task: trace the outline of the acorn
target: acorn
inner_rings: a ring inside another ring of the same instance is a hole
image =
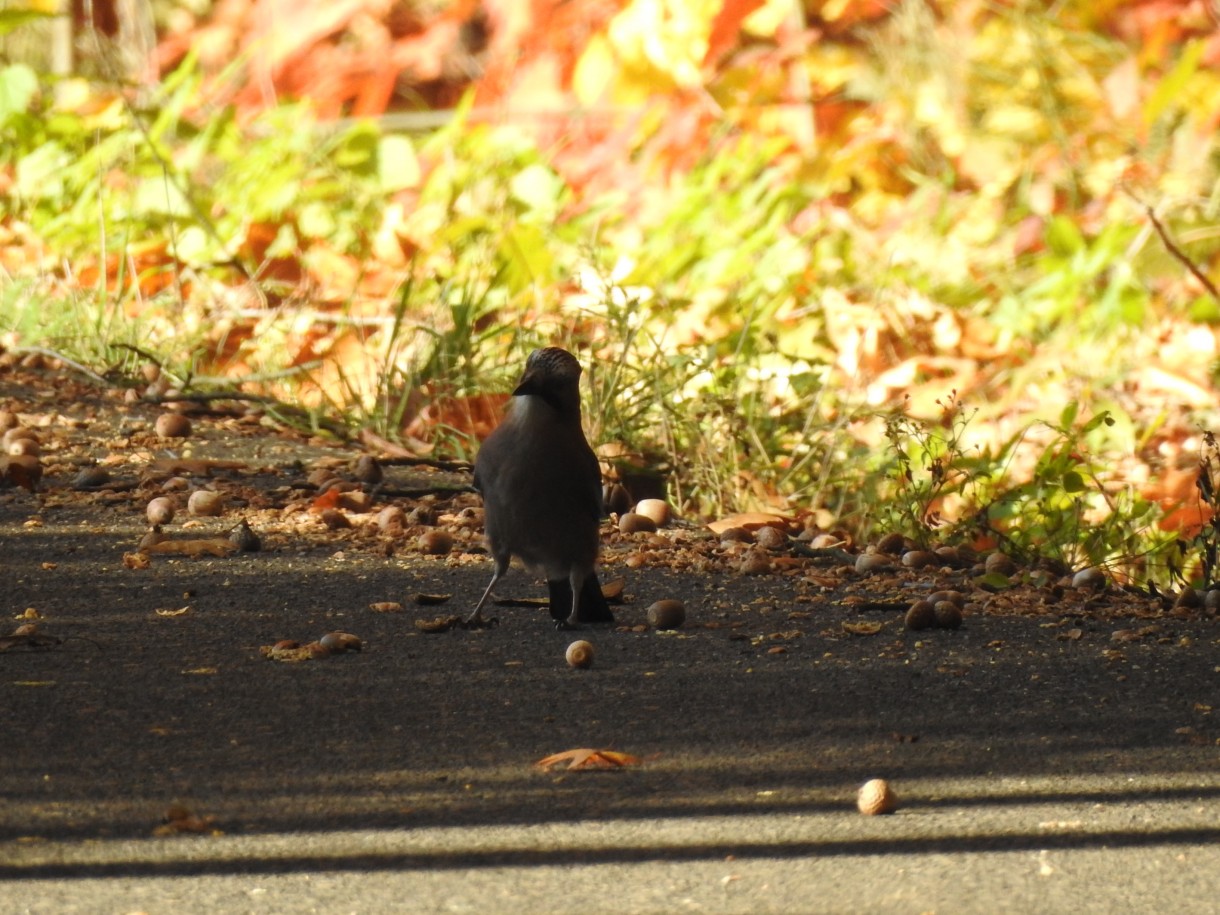
[[[383,533],[401,533],[406,521],[405,513],[401,507],[396,505],[390,505],[381,509],[376,518],[378,527]]]
[[[891,568],[893,564],[892,560],[887,556],[879,552],[877,553],[863,553],[858,556],[855,563],[855,569],[857,573],[864,574],[869,574]]]
[[[425,504],[421,504],[413,507],[405,516],[405,523],[414,526],[431,526],[436,524],[437,520],[437,514],[435,510],[431,505]],[[480,516],[477,526],[482,526],[482,521]]]
[[[939,601],[934,606],[935,621],[938,628],[951,629],[958,629],[962,624],[962,613],[960,608],[957,604],[950,601]]]
[[[332,468],[328,467],[318,467],[309,473],[307,477],[307,482],[319,490],[322,490],[325,486],[331,482],[340,479]]]
[[[1106,579],[1104,574],[1101,570],[1094,568],[1087,568],[1075,573],[1072,579],[1072,587],[1077,589],[1086,590],[1099,590],[1105,587],[1106,583]]]
[[[594,655],[593,645],[586,640],[579,640],[570,644],[566,650],[565,657],[569,666],[575,669],[586,669],[592,666]]]
[[[192,492],[188,500],[188,513],[194,516],[218,516],[222,514],[224,509],[224,499],[221,493],[211,490],[198,490]]]
[[[934,604],[943,601],[949,601],[961,607],[965,602],[965,596],[961,591],[947,590],[941,590],[932,593],[928,596],[927,600]]]
[[[932,565],[938,561],[938,557],[934,553],[924,550],[910,550],[903,553],[901,559],[903,566],[909,568],[918,570]]]
[[[753,543],[755,539],[748,529],[741,527],[730,527],[720,532],[720,541],[722,544],[739,542],[742,543]]]
[[[344,513],[335,509],[324,509],[319,515],[320,520],[324,526],[331,530],[338,530],[351,528],[351,522]]]
[[[15,456],[24,455],[37,457],[41,452],[41,445],[36,439],[28,437],[21,437],[13,440],[7,447],[7,454]]]
[[[376,458],[370,455],[361,455],[356,461],[353,472],[354,478],[360,482],[372,485],[382,482],[383,478],[383,471],[381,465]]]
[[[192,426],[189,418],[179,413],[167,412],[158,416],[155,422],[155,431],[158,436],[164,438],[185,438],[191,436]]]
[[[644,499],[639,502],[634,509],[635,513],[650,519],[659,529],[668,523],[672,515],[671,506],[663,499]]]
[[[891,814],[897,809],[897,797],[885,779],[872,779],[861,786],[858,792],[857,801],[857,806],[861,814],[869,816]]]
[[[685,604],[681,600],[673,599],[663,599],[653,603],[647,610],[647,618],[650,625],[657,630],[676,630],[684,624],[686,616]]]
[[[993,552],[987,556],[984,564],[986,572],[1009,576],[1013,575],[1017,571],[1017,567],[1015,563],[1011,558],[1004,554],[999,552]]]
[[[764,526],[757,531],[754,536],[755,542],[762,548],[773,551],[781,549],[788,545],[788,536],[784,531],[772,526]]]
[[[7,428],[3,434],[2,441],[4,452],[10,454],[16,454],[21,452],[11,450],[18,441],[30,441],[38,445],[40,441],[36,433],[31,429],[17,425]]]
[[[146,507],[146,517],[150,524],[158,525],[171,523],[175,515],[175,508],[173,500],[167,497],[162,496],[151,499]]]
[[[417,544],[419,551],[430,555],[443,555],[449,553],[453,546],[454,538],[448,531],[435,529],[424,532],[418,539]]]
[[[646,532],[651,533],[657,531],[657,524],[650,518],[644,515],[633,512],[628,512],[620,517],[618,526],[621,533],[628,534]]]
[[[81,469],[72,480],[72,487],[77,490],[91,490],[101,488],[111,482],[111,475],[104,467],[90,466]]]
[[[349,651],[361,651],[363,647],[361,639],[350,633],[339,631],[325,633],[317,642],[332,654],[340,654]]]
[[[901,554],[905,548],[906,544],[906,540],[903,535],[897,532],[890,532],[884,536],[876,543],[875,548],[877,552],[888,555],[897,556]]]
[[[906,613],[905,620],[906,627],[913,631],[918,631],[932,628],[937,625],[937,617],[934,605],[928,600],[918,600],[913,603]]]
[[[771,569],[771,560],[763,549],[753,548],[743,555],[738,568],[739,573],[745,575],[760,575],[769,573]]]

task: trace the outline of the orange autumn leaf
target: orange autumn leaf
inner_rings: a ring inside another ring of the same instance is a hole
[[[238,547],[227,538],[213,538],[209,539],[181,540],[167,540],[147,545],[141,550],[147,554],[164,554],[179,555],[195,558],[205,556],[224,557],[237,551]]]
[[[599,750],[588,748],[579,748],[551,755],[539,760],[535,765],[544,769],[549,769],[561,763],[568,763],[567,769],[609,769],[640,765],[641,761],[638,757],[610,750]]]
[[[343,493],[335,486],[323,492],[315,498],[309,509],[313,512],[319,512],[331,509],[336,509],[340,507],[342,500]]]

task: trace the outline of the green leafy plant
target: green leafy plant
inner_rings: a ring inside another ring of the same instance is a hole
[[[1077,425],[1077,404],[1066,406],[1057,424],[1039,423],[1025,430],[1013,445],[1025,440],[1036,429],[1049,434],[1040,444],[1041,451],[1026,481],[1004,484],[991,494],[978,518],[984,529],[1000,538],[1006,549],[1031,561],[1049,557],[1061,568],[1107,567],[1132,581],[1147,581],[1164,572],[1164,558],[1174,538],[1154,526],[1160,514],[1155,504],[1143,498],[1130,486],[1110,483],[1105,460],[1093,456],[1090,440],[1117,423],[1110,411],[1101,412]]]
[[[899,532],[926,546],[934,537],[952,534],[953,524],[943,516],[941,506],[946,498],[954,496],[961,500],[970,498],[972,489],[992,468],[981,455],[969,453],[964,442],[966,430],[976,411],[967,409],[953,391],[946,399],[936,401],[942,412],[939,422],[931,423],[913,418],[903,410],[885,416],[885,437],[889,446],[890,462],[886,473],[893,487],[877,511],[888,531]]]

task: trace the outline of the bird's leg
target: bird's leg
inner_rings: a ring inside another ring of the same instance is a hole
[[[466,627],[483,625],[481,613],[483,607],[491,594],[494,587],[508,569],[508,561],[502,562],[497,558],[493,576],[471,615],[465,621]]]
[[[572,607],[568,620],[559,622],[560,628],[566,628],[573,629],[578,628],[579,610],[581,593],[587,573],[573,567],[569,574],[569,582],[572,594]]]

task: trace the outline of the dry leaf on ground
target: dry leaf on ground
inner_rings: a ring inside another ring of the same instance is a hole
[[[561,763],[568,762],[567,769],[609,769],[640,765],[641,761],[638,757],[610,750],[600,750],[588,748],[579,748],[551,755],[539,760],[535,765],[544,769],[549,769]]]

